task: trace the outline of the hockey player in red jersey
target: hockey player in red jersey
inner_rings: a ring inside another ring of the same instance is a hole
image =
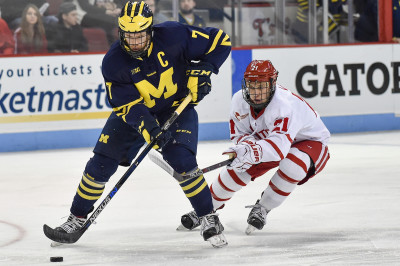
[[[281,205],[284,201],[297,186],[303,184],[323,170],[330,156],[327,145],[330,134],[318,114],[305,100],[276,83],[278,72],[269,60],[254,60],[247,66],[242,83],[242,90],[233,95],[230,116],[230,136],[234,145],[223,153],[234,153],[236,157],[229,166],[223,169],[210,188],[213,198],[214,210],[220,209],[238,191],[244,187],[251,181],[263,175],[273,168],[278,167],[278,169],[272,177],[267,188],[263,191],[259,200],[253,205],[247,220],[248,226],[245,233],[250,234],[256,229],[260,230],[265,226],[267,214],[273,209]],[[180,217],[182,224],[178,229],[186,228],[190,230],[199,225],[201,220],[192,211]]]

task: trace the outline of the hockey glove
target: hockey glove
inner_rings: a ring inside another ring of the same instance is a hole
[[[228,154],[232,153],[236,154],[236,158],[230,163],[230,168],[231,168],[239,172],[244,172],[254,165],[260,163],[263,155],[262,148],[258,143],[246,140],[235,146],[230,148],[222,153],[224,154]]]
[[[142,117],[142,121],[139,127],[139,132],[140,132],[147,143],[150,143],[153,139],[158,138],[158,139],[154,146],[152,147],[155,149],[159,149],[161,148],[170,141],[172,137],[170,132],[168,131],[162,133],[162,131],[159,125],[157,120],[152,117],[145,117],[147,118]]]
[[[190,91],[192,95],[192,102],[197,103],[201,101],[211,90],[211,81],[210,77],[212,73],[213,68],[210,63],[202,62],[197,63],[191,63],[186,72],[186,74],[188,77],[188,81],[187,86]]]

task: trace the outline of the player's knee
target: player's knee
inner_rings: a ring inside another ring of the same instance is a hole
[[[291,148],[289,152],[286,158],[285,158],[281,161],[279,165],[279,169],[286,175],[290,178],[294,179],[299,181],[303,179],[307,174],[311,164],[311,160],[309,156],[305,153],[295,148]]]
[[[163,150],[163,156],[164,160],[168,162],[172,167],[175,171],[180,172],[178,173],[188,172],[196,168],[197,166],[196,157],[194,153],[185,147],[184,146],[176,145],[172,145],[167,148]]]
[[[85,173],[89,174],[92,177],[97,181],[100,182],[107,182],[110,178],[116,171],[118,167],[118,161],[109,157],[96,153],[94,155],[88,162],[85,169]]]

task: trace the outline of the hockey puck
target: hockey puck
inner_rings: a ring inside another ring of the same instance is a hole
[[[53,262],[62,262],[63,261],[63,257],[50,257],[50,261]]]

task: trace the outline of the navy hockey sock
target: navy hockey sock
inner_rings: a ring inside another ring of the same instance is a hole
[[[89,160],[86,166],[85,171],[83,175],[80,183],[78,187],[70,210],[72,214],[79,217],[83,217],[88,214],[95,203],[101,196],[104,190],[106,182],[108,181],[110,177],[114,174],[118,167],[118,162],[115,160],[105,156],[95,153],[93,157]]]
[[[180,182],[180,186],[191,203],[192,206],[196,212],[199,217],[201,217],[212,212],[213,211],[213,207],[211,195],[208,185],[203,175],[202,175],[197,178],[190,179],[182,182]]]

